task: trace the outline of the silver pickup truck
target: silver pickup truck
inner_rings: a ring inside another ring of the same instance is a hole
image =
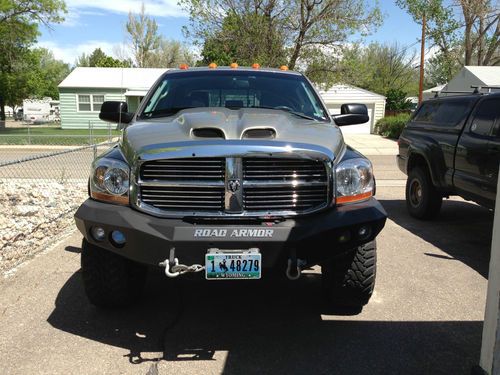
[[[87,296],[93,304],[103,307],[123,306],[138,299],[143,288],[148,266],[163,267],[167,277],[199,272],[207,280],[225,280],[260,279],[278,271],[292,280],[299,278],[303,269],[320,264],[325,296],[336,305],[359,308],[368,302],[374,288],[376,261],[375,238],[385,225],[386,213],[374,198],[375,182],[370,161],[345,144],[339,126],[368,122],[366,106],[358,104],[344,104],[340,115],[331,116],[310,82],[300,73],[277,69],[233,67],[170,69],[157,80],[135,113],[129,113],[125,102],[104,102],[100,114],[102,120],[117,123],[124,132],[118,145],[101,155],[93,162],[89,185],[89,197],[75,213],[76,224],[84,237],[82,248],[82,276]]]

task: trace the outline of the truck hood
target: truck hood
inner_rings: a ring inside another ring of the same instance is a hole
[[[134,122],[124,130],[122,142],[122,149],[129,162],[136,161],[130,159],[152,159],[160,157],[167,152],[173,152],[177,150],[191,148],[190,157],[197,150],[201,148],[218,148],[211,153],[223,152],[222,148],[226,146],[251,147],[261,145],[266,147],[270,150],[286,146],[305,150],[312,148],[327,155],[332,159],[342,151],[344,143],[341,131],[334,123],[325,123],[304,119],[284,111],[252,108],[243,108],[238,110],[215,108],[196,108],[183,110],[172,116]]]

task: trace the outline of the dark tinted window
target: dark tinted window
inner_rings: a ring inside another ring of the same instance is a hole
[[[309,82],[301,75],[267,72],[228,70],[196,71],[184,73],[166,74],[163,79],[154,89],[141,115],[143,119],[171,115],[182,109],[206,107],[224,107],[233,109],[246,108],[260,108],[283,109],[305,115],[320,121],[329,121],[329,116]]]
[[[413,120],[415,122],[420,122],[431,123],[437,125],[452,127],[463,121],[469,111],[470,103],[469,101],[443,101],[441,102],[428,102],[423,104]]]
[[[499,116],[500,108],[500,99],[487,99],[480,103],[475,113],[470,130],[474,133],[479,135],[488,136],[492,134],[492,130],[496,120]]]

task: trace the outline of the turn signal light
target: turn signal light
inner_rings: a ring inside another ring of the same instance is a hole
[[[260,64],[256,63],[255,62],[252,66],[253,69],[259,69],[260,68]]]
[[[179,69],[186,70],[190,67],[186,64],[180,64],[179,67]]]
[[[282,65],[281,67],[280,65],[280,70],[284,71],[288,71],[289,69],[286,65]]]
[[[372,195],[372,191],[364,193],[350,196],[340,196],[336,198],[336,204],[352,203],[365,200],[371,197]]]
[[[231,62],[230,67],[234,69],[237,68],[238,68],[238,64],[236,63],[232,63]]]
[[[217,68],[217,64],[215,63],[211,63],[207,66],[211,69],[213,69]]]

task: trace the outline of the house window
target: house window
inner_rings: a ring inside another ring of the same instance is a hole
[[[78,95],[78,110],[81,111],[91,111],[91,108],[90,95]]]
[[[86,112],[84,111],[93,112],[99,112],[106,97],[102,94],[93,95],[87,94],[78,95],[78,111]]]
[[[93,95],[93,111],[100,111],[101,109],[101,107],[104,101],[104,95]]]

